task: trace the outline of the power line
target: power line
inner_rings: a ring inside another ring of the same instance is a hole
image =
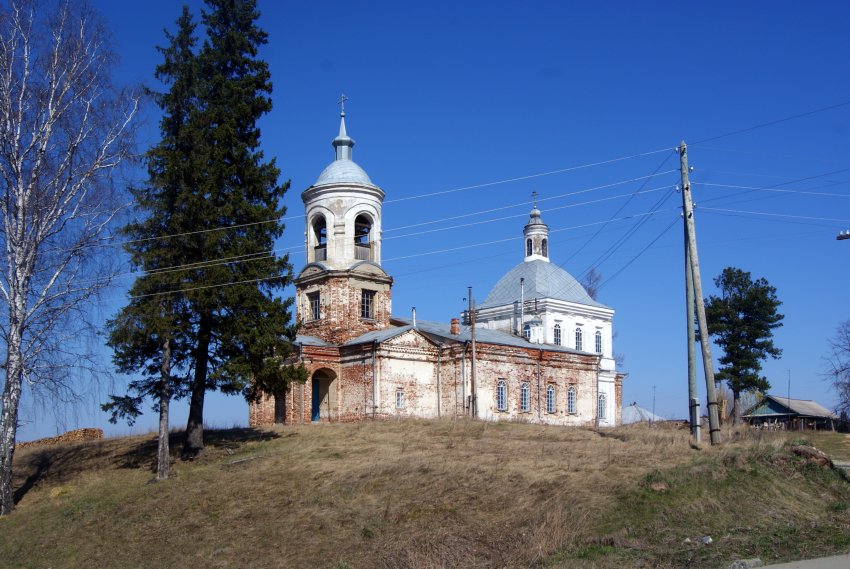
[[[850,105],[850,99],[833,105],[816,109],[793,115],[759,124],[744,128],[732,131],[719,135],[703,139],[690,143],[692,145],[700,144],[739,134],[778,124],[800,118],[824,112],[849,105]]]
[[[755,191],[761,191],[777,193],[797,194],[813,196],[836,197],[850,198],[850,194],[823,192],[814,192],[802,190],[798,190],[780,189],[768,187],[758,187],[738,185],[724,184],[701,182],[694,182],[693,185],[698,186],[717,187],[733,189],[743,189]],[[850,182],[850,181],[835,182],[828,185],[837,185]],[[732,194],[730,198],[741,194]]]
[[[777,213],[764,212],[728,209],[716,208],[712,208],[699,208],[703,211],[729,213],[742,214],[772,217],[783,217],[787,218],[808,220],[815,221],[850,223],[850,219],[829,218]]]
[[[617,158],[590,163],[546,172],[511,178],[490,182],[472,185],[446,190],[412,196],[393,199],[383,202],[387,204],[430,197],[463,191],[526,180],[588,168],[651,155],[671,150],[668,147],[656,150],[650,151]]]

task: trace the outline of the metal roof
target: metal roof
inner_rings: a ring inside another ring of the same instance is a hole
[[[314,184],[314,186],[342,183],[352,183],[362,185],[374,186],[367,173],[357,164],[353,160],[345,159],[340,159],[333,162],[324,169]]]
[[[766,395],[763,400],[746,412],[745,417],[753,417],[778,416],[792,414],[811,417],[821,417],[838,418],[836,415],[815,401],[809,400],[790,399],[786,397],[779,397],[771,395]],[[776,409],[777,405],[781,409]],[[771,402],[776,405],[770,405]]]
[[[305,335],[297,335],[294,344],[300,344],[306,346],[315,346],[328,347],[332,345],[319,338],[313,336]]]
[[[569,273],[555,264],[542,260],[537,259],[519,263],[499,280],[479,308],[487,308],[512,304],[519,301],[522,295],[520,279],[524,279],[524,299],[546,298],[559,300],[603,308],[609,308],[591,298],[581,284]]]

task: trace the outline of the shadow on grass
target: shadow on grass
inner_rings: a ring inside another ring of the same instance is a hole
[[[155,468],[158,443],[157,436],[153,434],[143,437],[130,437],[75,443],[63,443],[30,450],[25,453],[18,453],[15,461],[14,502],[19,503],[25,495],[42,482],[62,483],[85,471],[103,470],[119,468],[131,469],[148,468],[153,472]],[[247,428],[233,428],[217,430],[206,429],[204,435],[205,448],[203,453],[193,460],[213,459],[233,452],[248,442],[272,440],[281,437],[277,432]],[[178,462],[185,434],[182,430],[170,433],[169,442],[172,462]]]

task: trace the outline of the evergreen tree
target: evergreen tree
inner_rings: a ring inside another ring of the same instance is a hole
[[[198,133],[190,124],[197,111],[198,63],[194,50],[196,42],[195,27],[188,9],[184,5],[175,36],[165,32],[170,45],[159,49],[164,61],[156,68],[155,77],[170,88],[167,93],[153,94],[163,114],[160,123],[161,141],[147,153],[148,185],[132,191],[142,220],[127,226],[123,232],[130,238],[126,247],[133,264],[144,271],[144,275],[136,280],[130,292],[131,300],[108,325],[108,344],[113,348],[116,367],[124,373],[141,372],[141,378],[130,383],[128,395],[112,397],[102,408],[112,413],[112,423],[121,417],[132,423],[141,411],[140,407],[145,398],[152,397],[160,414],[157,471],[156,479],[169,478],[169,404],[172,396],[183,393],[186,380],[175,373],[184,373],[189,363],[193,337],[189,307],[183,294],[178,291],[189,283],[182,271],[172,269],[186,263],[186,258],[174,235],[188,232],[185,194],[193,193],[197,175],[196,164],[193,159]]]
[[[190,407],[183,453],[189,458],[203,449],[203,404],[206,390],[220,388],[228,392],[256,393],[250,386],[255,379],[276,386],[302,374],[280,365],[291,353],[295,330],[289,318],[292,299],[282,300],[276,294],[292,280],[288,255],[278,259],[271,250],[284,228],[279,222],[285,211],[280,203],[289,184],[278,185],[279,171],[273,160],[266,160],[260,148],[259,118],[271,110],[271,82],[267,63],[258,58],[258,48],[267,42],[267,34],[255,24],[259,16],[255,0],[206,0],[207,9],[202,14],[208,37],[198,57],[201,84],[197,120],[193,122],[202,140],[195,150],[200,174],[196,190],[185,198],[195,232],[184,241],[185,251],[197,265],[191,272],[192,287],[185,293],[193,314],[194,342]]]
[[[725,352],[719,360],[721,366],[715,377],[719,381],[726,381],[733,394],[732,418],[735,423],[740,422],[740,397],[742,392],[757,390],[762,392],[771,388],[767,378],[760,375],[762,361],[768,357],[777,358],[782,354],[781,349],[776,348],[773,341],[773,330],[781,326],[784,316],[777,311],[781,303],[776,296],[776,289],[763,278],[753,281],[749,272],[728,266],[714,281],[721,293],[720,297],[711,295],[705,302],[708,329],[716,344]]]

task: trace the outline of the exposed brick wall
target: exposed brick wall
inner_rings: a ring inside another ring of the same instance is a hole
[[[296,282],[296,318],[302,324],[301,333],[317,337],[334,344],[341,344],[368,332],[389,327],[391,308],[391,280],[387,283],[387,277],[377,277],[372,281],[366,276],[345,271],[339,271]],[[361,303],[363,289],[374,291],[374,318],[370,319],[361,318]],[[309,310],[308,294],[317,292],[320,294],[321,316],[319,320],[313,320]]]
[[[320,381],[332,390],[322,404],[320,421],[351,421],[392,416],[443,417],[469,415],[468,398],[471,394],[471,355],[468,347],[461,343],[436,344],[415,331],[409,331],[376,346],[373,360],[373,346],[369,344],[336,348],[305,346],[301,354],[310,376],[304,385],[292,385],[285,397],[286,423],[301,423],[311,421],[313,382]],[[477,347],[476,366],[479,417],[491,420],[514,420],[566,425],[595,425],[597,397],[597,356],[479,343]],[[274,398],[268,397],[250,406],[249,419],[252,425],[271,424],[274,420]],[[503,411],[496,410],[496,391],[499,378],[506,380],[508,409]],[[546,413],[546,387],[553,384],[556,391],[556,413]],[[567,414],[567,389],[575,386],[577,397],[577,414]],[[529,383],[529,411],[523,412],[520,405],[521,384]],[[616,392],[617,403],[616,422],[620,422],[621,388],[622,380],[618,378]],[[399,389],[404,391],[404,408],[396,408],[396,393]],[[373,400],[373,388],[376,377],[377,402]]]

